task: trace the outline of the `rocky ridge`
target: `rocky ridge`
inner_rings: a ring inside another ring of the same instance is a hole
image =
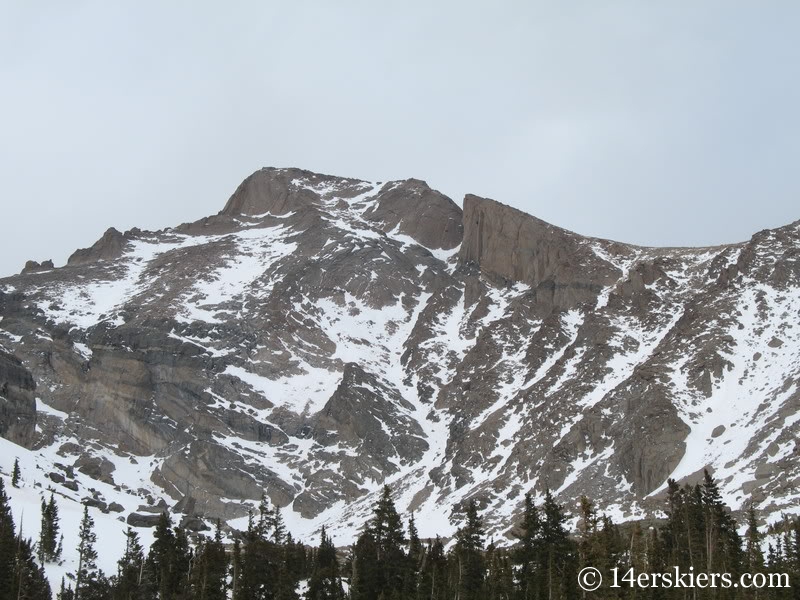
[[[617,518],[638,518],[654,511],[667,477],[691,479],[708,467],[721,482],[726,501],[739,508],[752,500],[765,517],[797,511],[800,348],[800,225],[759,232],[745,243],[709,248],[646,248],[580,236],[488,199],[467,195],[463,209],[419,180],[374,183],[289,169],[262,169],[245,179],[218,215],[157,232],[108,230],[92,247],[76,251],[63,268],[29,264],[21,275],[0,279],[0,431],[6,438],[95,478],[94,494],[106,485],[192,516],[221,517],[238,526],[264,490],[297,532],[309,534],[324,523],[345,544],[368,516],[377,489],[392,483],[400,510],[414,510],[422,534],[452,531],[452,512],[464,499],[478,499],[495,534],[508,533],[525,492],[551,490],[568,506],[585,493]],[[88,491],[75,484],[65,492],[79,498]]]

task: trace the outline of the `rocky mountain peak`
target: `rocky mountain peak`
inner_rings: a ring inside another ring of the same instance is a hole
[[[268,167],[256,171],[242,182],[228,201],[220,214],[230,216],[282,215],[316,205],[327,186],[344,183],[358,183],[358,181],[318,174],[313,172],[295,168],[276,168]]]
[[[540,498],[547,488],[569,506],[584,494],[618,520],[653,515],[654,499],[669,478],[692,480],[707,467],[715,472],[727,503],[738,508],[753,502],[762,513],[800,512],[795,491],[800,469],[796,440],[800,405],[800,232],[796,225],[758,233],[747,243],[707,248],[646,248],[577,235],[490,199],[467,195],[463,209],[419,179],[377,183],[272,167],[255,172],[240,185],[220,214],[158,232],[109,230],[92,247],[75,252],[67,268],[41,270],[42,265],[0,281],[0,432],[26,446],[62,493],[78,501],[92,493],[120,502],[135,525],[137,507],[146,499],[163,501],[175,510],[244,527],[248,512],[265,492],[303,537],[326,525],[340,543],[349,543],[367,518],[384,482],[393,486],[400,510],[415,510],[421,534],[446,533],[455,506],[476,498],[484,509],[489,530],[499,536],[511,530],[528,490]],[[86,478],[65,481],[61,473],[74,470]]]
[[[99,260],[111,261],[118,258],[122,255],[127,242],[125,235],[113,227],[107,229],[101,238],[90,247],[76,250],[69,258],[67,264],[71,266],[81,265],[95,262]]]

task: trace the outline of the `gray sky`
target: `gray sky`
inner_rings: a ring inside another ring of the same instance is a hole
[[[19,271],[27,259],[64,261],[75,248],[91,245],[107,227],[158,229],[218,212],[240,181],[260,166],[296,166],[326,173],[376,180],[420,177],[458,202],[468,192],[493,198],[580,233],[651,245],[699,245],[744,240],[757,230],[800,219],[800,84],[799,3],[738,1],[412,2],[34,2],[0,0],[0,275]]]

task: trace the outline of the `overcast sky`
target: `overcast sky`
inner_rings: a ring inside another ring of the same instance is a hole
[[[800,219],[800,43],[800,3],[736,1],[436,2],[33,2],[0,0],[0,276],[19,271],[27,259],[64,261],[75,248],[89,246],[109,227],[158,229],[218,212],[241,180],[260,166],[296,166],[325,173],[375,180],[419,177],[460,203],[465,192],[490,197],[580,233],[651,245],[703,245],[744,240],[755,231]]]

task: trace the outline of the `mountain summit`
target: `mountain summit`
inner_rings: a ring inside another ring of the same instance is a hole
[[[392,485],[400,511],[414,511],[421,535],[446,532],[455,508],[475,497],[493,533],[508,534],[521,510],[524,493],[551,491],[570,507],[583,494],[619,520],[651,515],[668,478],[695,480],[705,467],[719,480],[725,501],[737,508],[751,502],[766,515],[797,511],[799,460],[796,438],[800,397],[800,224],[759,232],[745,243],[707,248],[646,248],[576,235],[490,199],[467,195],[463,209],[419,179],[376,183],[271,167],[257,171],[242,183],[219,214],[158,232],[109,230],[92,247],[74,252],[65,267],[39,266],[0,280],[0,434],[38,454],[40,465],[64,494],[96,501],[124,492],[128,521],[139,525],[162,499],[173,511],[240,524],[263,493],[284,510],[293,531],[309,533],[324,524],[344,543],[364,524],[383,483]]]

